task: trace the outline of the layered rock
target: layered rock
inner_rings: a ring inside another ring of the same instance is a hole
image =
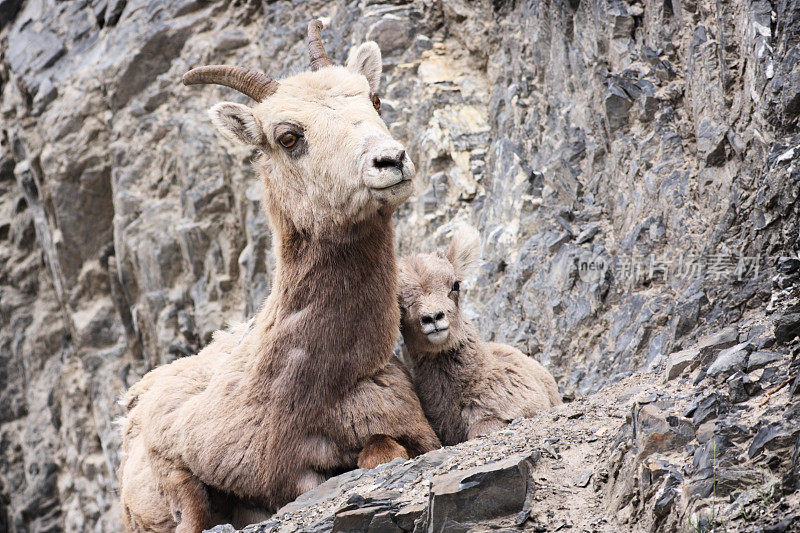
[[[352,45],[375,38],[385,57],[383,115],[393,133],[406,144],[419,170],[418,193],[397,215],[400,251],[428,250],[445,242],[449,229],[463,220],[478,226],[483,236],[484,259],[477,278],[466,282],[469,311],[488,337],[513,344],[545,363],[570,398],[596,392],[643,368],[674,378],[658,388],[671,397],[685,373],[721,384],[701,397],[692,415],[675,414],[703,426],[796,374],[787,363],[798,324],[797,278],[800,82],[800,4],[794,0],[717,2],[709,0],[466,1],[265,2],[0,0],[0,429],[0,522],[14,531],[104,531],[116,528],[115,477],[120,442],[112,421],[121,413],[113,400],[151,367],[197,351],[217,327],[246,318],[267,294],[274,258],[247,152],[214,135],[204,110],[219,100],[246,100],[223,88],[183,88],[177,81],[189,67],[209,63],[239,63],[282,76],[304,67],[304,23],[312,16],[329,17],[324,36],[333,59],[341,62]],[[630,517],[651,512],[649,490],[656,491],[666,521],[695,511],[666,504],[679,482],[669,466],[667,475],[626,503]],[[774,412],[757,429],[762,450],[789,442],[782,413]],[[637,452],[628,450],[614,467],[632,473]],[[630,424],[661,415],[638,410]]]

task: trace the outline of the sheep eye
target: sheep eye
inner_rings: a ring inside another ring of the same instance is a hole
[[[379,97],[377,95],[373,95],[371,100],[372,100],[373,107],[377,110],[375,111],[380,111],[381,106],[381,102]]]
[[[454,292],[458,292],[460,289],[460,285],[459,281],[455,281],[453,285],[451,291]]]
[[[281,135],[278,140],[281,145],[286,149],[290,149],[296,145],[298,138],[296,134],[290,133],[286,133]]]

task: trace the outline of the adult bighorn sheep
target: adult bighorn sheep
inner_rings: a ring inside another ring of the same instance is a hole
[[[214,340],[198,354],[155,369],[142,378],[122,399],[129,412],[123,428],[124,458],[119,470],[123,520],[129,531],[200,531],[218,521],[229,521],[231,509],[239,505],[272,510],[321,483],[328,476],[357,466],[369,468],[397,457],[408,458],[441,446],[426,420],[406,370],[391,354],[399,331],[396,266],[391,217],[396,206],[411,195],[414,168],[402,145],[391,137],[379,114],[378,85],[382,68],[379,47],[373,42],[364,43],[350,56],[346,67],[332,65],[320,41],[321,22],[312,20],[307,29],[311,70],[277,81],[259,72],[232,66],[204,66],[187,72],[184,84],[219,84],[238,90],[257,102],[253,107],[225,102],[210,108],[211,121],[223,135],[262,152],[254,164],[264,183],[263,205],[270,220],[278,259],[271,292],[248,326],[215,334]]]
[[[415,387],[427,416],[443,444],[450,445],[498,430],[517,417],[529,417],[562,403],[555,379],[540,363],[511,346],[482,340],[475,328],[463,314],[460,307],[461,284],[470,273],[479,254],[478,232],[471,228],[464,228],[455,233],[448,250],[402,257],[399,267],[399,300],[402,310],[401,328]]]

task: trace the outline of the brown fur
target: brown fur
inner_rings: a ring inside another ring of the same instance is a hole
[[[361,468],[372,469],[379,465],[399,457],[405,459],[410,458],[406,449],[390,436],[386,435],[373,435],[367,442],[359,454],[358,459],[358,466]]]
[[[460,308],[460,284],[467,276],[478,255],[478,239],[474,230],[462,230],[456,234],[446,253],[420,254],[402,258],[399,268],[399,300],[403,311],[401,328],[415,387],[427,416],[443,444],[450,445],[498,430],[517,417],[530,417],[561,402],[557,386],[551,374],[539,363],[511,346],[490,342],[483,342],[474,327],[463,315]]]
[[[409,177],[414,170],[405,153],[402,168],[372,168],[374,154],[397,146],[370,103],[372,72],[352,72],[341,67],[329,67],[281,81],[281,90],[254,108],[215,106],[215,124],[229,137],[244,142],[255,137],[251,126],[258,125],[267,141],[256,167],[265,185],[264,205],[272,226],[278,259],[272,291],[249,326],[219,333],[200,353],[152,370],[128,391],[123,401],[129,411],[123,430],[123,459],[119,472],[123,518],[127,531],[165,531],[196,532],[251,509],[276,509],[335,473],[356,467],[360,453],[368,446],[363,464],[369,466],[397,457],[415,456],[440,446],[422,411],[406,369],[392,355],[400,318],[396,303],[397,280],[391,216],[396,206],[410,195]],[[275,129],[288,120],[304,129],[303,153],[286,151],[274,140]],[[385,188],[380,180],[395,180],[401,172],[404,182]],[[382,435],[377,447],[372,437]]]

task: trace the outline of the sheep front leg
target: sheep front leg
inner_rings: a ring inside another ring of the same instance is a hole
[[[467,437],[467,441],[482,435],[488,435],[497,431],[503,428],[507,425],[506,422],[494,417],[485,417],[475,422],[469,429]]]
[[[371,469],[375,467],[398,457],[409,460],[410,456],[408,450],[393,438],[384,434],[378,434],[370,437],[367,442],[358,455],[358,467],[361,468]]]
[[[211,516],[208,495],[205,487],[201,481],[187,470],[174,470],[168,476],[164,484],[164,491],[170,499],[170,506],[177,523],[174,533],[199,533],[211,527]]]

